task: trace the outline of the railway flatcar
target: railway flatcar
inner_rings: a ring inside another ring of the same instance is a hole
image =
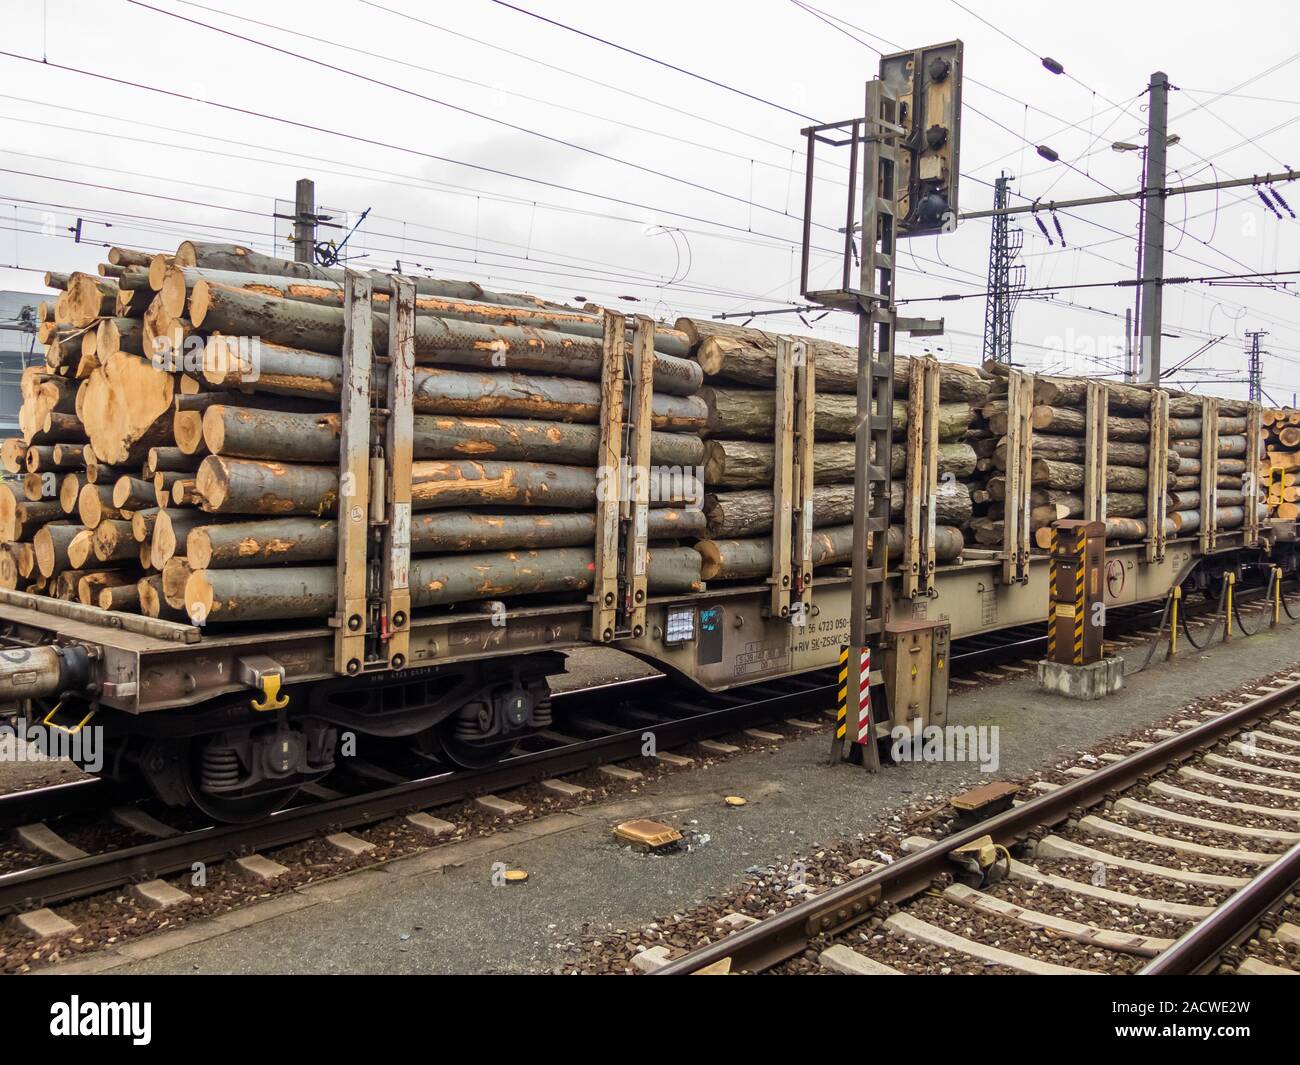
[[[458,766],[490,765],[550,723],[550,679],[564,670],[564,652],[593,644],[618,649],[709,693],[834,666],[849,637],[855,475],[857,351],[825,341],[687,319],[671,324],[442,280],[361,273],[272,259],[238,246],[184,242],[172,257],[114,249],[106,275],[48,275],[59,296],[43,311],[46,364],[25,374],[21,437],[4,442],[5,483],[0,486],[0,698],[51,729],[98,729],[107,749],[101,773],[147,784],[162,801],[233,821],[264,815],[336,770],[350,737],[373,737]],[[1226,575],[1264,582],[1296,573],[1295,526],[1268,506],[1295,470],[1254,404],[1140,386],[896,358],[890,454],[872,456],[891,476],[884,658],[923,631],[932,721],[944,713],[942,659],[951,640],[1044,621],[1052,525],[1070,517],[1106,522],[1105,604],[1159,601],[1175,587],[1214,594]]]

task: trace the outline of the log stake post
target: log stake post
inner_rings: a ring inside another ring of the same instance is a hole
[[[648,586],[648,523],[650,476],[655,320],[640,314],[636,318],[632,347],[631,380],[628,406],[629,418],[628,456],[632,467],[631,490],[623,502],[627,524],[624,557],[626,588],[624,600],[624,629],[637,639],[645,633]]]
[[[1032,414],[1034,383],[1033,375],[1011,370],[1008,381],[1007,464],[1005,484],[1004,517],[1004,550],[1002,579],[1005,584],[1024,584],[1028,582],[1032,483]]]
[[[1105,522],[1106,517],[1108,394],[1107,386],[1099,381],[1091,380],[1087,382],[1085,439],[1084,520]]]
[[[411,597],[409,588],[412,462],[413,458],[413,401],[415,322],[415,285],[411,279],[393,275],[390,280],[391,295],[389,323],[388,412],[385,439],[387,479],[382,539],[384,612],[380,631],[387,634],[387,659],[392,669],[401,669],[406,665],[409,655]]]
[[[1246,433],[1246,466],[1242,480],[1244,515],[1244,546],[1253,547],[1258,546],[1260,529],[1259,500],[1259,443],[1262,433],[1262,406],[1253,401],[1248,407]]]
[[[1217,538],[1217,488],[1219,403],[1217,398],[1205,397],[1202,401],[1200,548],[1202,554],[1214,551]]]
[[[914,358],[910,365],[905,476],[903,554],[901,565],[903,595],[913,599],[931,592],[935,565],[934,538],[938,466],[938,416],[939,364],[932,356]]]
[[[794,500],[795,403],[795,342],[787,336],[777,340],[776,355],[773,491],[772,565],[769,580],[770,593],[769,610],[772,617],[789,618],[793,579],[792,568],[792,545],[793,523],[792,507],[787,503]]]
[[[1165,554],[1169,472],[1167,458],[1169,443],[1169,393],[1157,388],[1152,392],[1151,411],[1151,427],[1148,458],[1147,514],[1148,534],[1145,541],[1145,559],[1147,563],[1163,562]]]
[[[336,613],[330,621],[335,630],[335,671],[340,674],[355,675],[362,671],[365,658],[368,568],[367,562],[371,410],[370,391],[372,364],[372,283],[369,277],[349,270],[345,276],[345,333],[343,347],[343,383],[341,401]]]
[[[595,577],[593,584],[591,629],[593,641],[611,643],[615,637],[620,603],[618,574],[622,504],[626,342],[626,320],[624,315],[605,310],[601,393],[600,440],[597,461],[599,487],[596,508]]]
[[[794,517],[794,555],[795,589],[798,599],[792,606],[792,623],[798,626],[806,625],[811,616],[813,571],[812,552],[814,489],[813,474],[814,470],[813,449],[815,437],[815,367],[813,350],[804,342],[797,340],[794,344],[795,376],[795,446],[793,511]]]

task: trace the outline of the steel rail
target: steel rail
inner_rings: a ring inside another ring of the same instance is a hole
[[[1189,930],[1172,945],[1145,965],[1136,975],[1202,975],[1213,971],[1225,951],[1250,938],[1264,916],[1276,908],[1300,881],[1300,843],[1297,843],[1238,890],[1206,918]]]
[[[0,914],[38,907],[189,869],[195,861],[210,864],[244,854],[299,842],[323,831],[336,832],[431,807],[462,801],[479,795],[642,755],[645,733],[652,732],[661,749],[777,720],[822,705],[833,707],[837,685],[814,682],[810,673],[786,679],[788,683],[801,682],[794,690],[772,694],[779,681],[755,685],[747,690],[758,696],[746,702],[539,752],[518,756],[480,771],[451,771],[389,787],[286,809],[252,825],[217,825],[179,836],[24,870],[0,876]],[[723,695],[740,696],[744,688]]]
[[[851,881],[670,962],[654,975],[685,975],[730,958],[732,971],[761,971],[802,952],[813,938],[825,934],[836,934],[868,918],[878,903],[902,901],[926,890],[936,878],[954,868],[947,856],[953,851],[986,835],[1006,846],[1021,842],[1036,830],[1055,824],[1216,743],[1257,719],[1300,700],[1300,682],[1296,682],[1092,772],[1088,775],[954,834],[925,849]]]

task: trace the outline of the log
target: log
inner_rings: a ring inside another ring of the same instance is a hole
[[[161,588],[164,602],[174,609],[185,611],[185,588],[192,571],[186,559],[177,555],[161,567]]]
[[[412,505],[415,510],[483,505],[593,509],[599,481],[595,470],[578,467],[509,462],[460,460],[425,460],[412,463]],[[199,468],[195,488],[201,507],[210,513],[239,513],[283,516],[299,514],[321,516],[335,512],[339,480],[335,468],[208,456]],[[683,479],[682,490],[687,499],[702,496],[694,479]]]
[[[711,538],[742,539],[771,532],[773,520],[773,493],[763,490],[732,491],[705,495],[704,509]],[[814,488],[812,514],[813,528],[852,523],[854,490],[851,485],[819,485]],[[973,506],[969,487],[960,481],[943,481],[938,484],[936,494],[936,524],[960,528],[972,518]],[[899,481],[891,482],[891,515],[899,515],[903,509],[905,489]]]
[[[77,468],[82,465],[82,448],[75,445],[55,444],[53,445],[35,445],[27,448],[24,458],[25,466],[28,472],[35,473]]]
[[[528,326],[497,325],[417,314],[414,331],[415,358],[418,364],[534,372],[599,381],[603,360],[603,341],[600,335],[584,336]],[[344,332],[343,307],[300,302],[198,280],[190,300],[190,320],[196,328],[227,335],[260,337],[263,341],[333,355],[342,351]],[[696,362],[655,351],[653,375],[655,392],[680,396],[693,395],[703,382],[703,373]],[[374,353],[387,354],[389,314],[375,310],[371,316]]]
[[[772,564],[772,540],[766,537],[744,539],[704,540],[694,545],[702,560],[701,577],[706,580],[759,579],[770,575]],[[812,555],[814,567],[845,562],[851,558],[853,538],[852,525],[815,530],[812,535]],[[960,556],[964,543],[961,530],[937,525],[935,530],[936,562],[952,562]],[[888,535],[889,553],[895,564],[902,554],[902,529],[891,526]]]
[[[195,267],[249,274],[258,274],[343,283],[346,269],[339,267],[326,267],[275,258],[238,245],[190,241],[184,241],[178,247],[173,263],[180,267]],[[429,278],[413,278],[417,293],[510,306],[569,309],[530,295],[497,292],[485,289],[475,283]],[[153,276],[154,265],[151,261],[150,283],[156,290],[162,286],[168,262],[161,264],[156,285]],[[371,275],[376,286],[387,286],[387,275],[375,273]]]
[[[525,419],[463,418],[452,416],[416,415],[413,420],[413,450],[415,459],[463,457],[545,462],[567,465],[595,465],[600,437],[600,427]],[[209,454],[310,463],[333,463],[339,459],[340,414],[306,414],[220,405],[209,407],[202,415],[203,440]],[[658,465],[696,467],[704,462],[704,444],[698,437],[686,434],[651,432],[651,461]]]
[[[198,463],[192,455],[187,454],[177,447],[151,447],[146,457],[143,470],[145,477],[151,479],[157,472],[186,472],[192,474],[197,468]]]
[[[28,445],[21,437],[6,438],[0,448],[0,463],[6,471],[12,474],[19,474],[25,467],[25,455]]]
[[[1031,462],[1031,478],[1033,482],[1057,489],[1080,489],[1084,487],[1085,467],[1080,464],[1062,462],[1048,459],[1033,458]],[[1108,466],[1106,473],[1106,490],[1136,491],[1146,488],[1147,476],[1145,469],[1123,466]]]
[[[132,464],[138,462],[149,447],[169,441],[174,380],[171,374],[156,369],[143,359],[120,352],[107,359],[103,365],[92,373],[83,386],[82,418],[84,429],[98,459],[106,464]]]
[[[559,548],[536,551],[501,552],[417,559],[411,562],[410,581],[413,607],[418,609],[460,602],[542,593],[583,593],[592,586],[595,552],[589,548]],[[335,569],[329,566],[194,570],[185,585],[186,613],[197,624],[326,617],[335,611]],[[700,556],[692,548],[659,548],[649,551],[648,580],[650,594],[686,594],[701,589]]]
[[[105,317],[97,324],[96,335],[94,366],[100,365],[111,356],[120,352],[142,357],[146,354],[142,319],[126,317]],[[79,372],[77,376],[82,377],[87,375]]]
[[[96,605],[100,590],[121,585],[134,585],[136,578],[111,570],[104,570],[84,573],[77,581],[77,601],[88,606]]]
[[[1039,376],[1034,379],[1034,403],[1050,407],[1074,407],[1082,409],[1086,406],[1088,383],[1087,378],[1056,378]],[[1141,413],[1149,413],[1151,405],[1151,394],[1149,389],[1137,386],[1107,381],[1108,410]]]
[[[97,604],[101,609],[113,611],[138,612],[140,605],[140,594],[138,588],[138,582],[127,580],[120,584],[101,587],[98,593]]]
[[[1031,425],[1036,432],[1054,435],[1076,436],[1083,437],[1086,432],[1086,416],[1083,411],[1040,405],[1031,410]],[[1107,421],[1107,437],[1109,442],[1133,442],[1148,443],[1150,438],[1150,424],[1148,419],[1128,417],[1110,416]],[[1007,416],[1004,402],[1000,408],[984,407],[991,431],[998,435],[1007,435]]]
[[[533,418],[598,424],[601,406],[599,383],[563,377],[544,377],[502,372],[471,372],[425,367],[415,367],[413,406],[416,413],[449,415]],[[239,356],[227,336],[210,336],[204,355],[204,379],[215,388],[247,387],[259,392],[336,402],[341,394],[342,359],[262,342],[255,371],[249,358]],[[697,432],[706,426],[707,409],[698,396],[674,396],[655,393],[652,402],[652,429],[667,431]],[[386,389],[386,374],[380,365],[375,375],[375,389]]]
[[[154,486],[148,481],[129,476],[122,476],[117,479],[112,488],[111,500],[114,507],[120,510],[134,511],[155,506],[155,497]]]
[[[162,592],[162,575],[152,574],[139,579],[136,586],[139,597],[140,610],[145,616],[169,620],[188,621],[188,617],[183,608],[176,608],[169,605],[164,598]]]
[[[93,557],[93,530],[84,528],[68,544],[67,552],[70,571],[78,574],[78,578]],[[69,590],[75,592],[75,582]]]
[[[724,438],[770,440],[775,426],[775,395],[773,391],[705,386],[698,393],[708,409],[707,435]],[[849,439],[854,436],[857,419],[856,396],[829,393],[816,396],[814,416],[815,434],[818,439]],[[944,403],[939,405],[939,439],[946,441],[962,439],[975,413],[968,403]],[[893,403],[893,426],[896,434],[906,431],[908,406],[904,400]]]
[[[1031,438],[1031,456],[1061,461],[1082,462],[1086,455],[1086,441],[1083,437],[1061,436],[1035,432]],[[1123,441],[1107,441],[1107,464],[1147,468],[1149,455],[1149,444]],[[1007,442],[1005,436],[996,446],[994,454],[994,466],[1000,470],[1006,470]],[[1167,455],[1167,465],[1172,470],[1178,469],[1181,458],[1176,450],[1170,449]]]
[[[131,516],[132,534],[137,543],[146,543],[152,541],[152,535],[160,508],[154,507],[135,511]]]
[[[112,505],[113,485],[87,484],[82,487],[77,499],[77,514],[82,525],[93,530],[101,521],[120,518],[121,510]]]
[[[585,546],[594,542],[596,531],[595,515],[586,513],[522,514],[489,514],[467,511],[439,511],[411,517],[411,549],[413,553],[491,551]],[[195,569],[225,568],[334,560],[337,550],[336,524],[332,519],[286,518],[194,527],[185,542],[185,554]],[[658,508],[649,512],[647,535],[651,542],[705,535],[705,517],[701,510]]]
[[[37,529],[48,522],[64,517],[61,505],[55,500],[28,501],[19,499],[10,485],[0,483],[0,541],[17,541],[30,540]]]
[[[705,447],[704,478],[706,485],[724,487],[752,487],[771,484],[773,478],[774,446],[769,443],[723,440],[708,440]],[[818,444],[813,447],[814,482],[826,484],[853,481],[855,465],[855,447],[851,442]],[[974,452],[965,442],[951,442],[938,445],[938,475],[951,474],[958,478],[970,476],[975,470],[976,460]],[[895,444],[891,453],[891,470],[896,477],[905,471],[906,451],[903,445]]]
[[[101,521],[94,529],[91,536],[92,550],[96,559],[101,563],[124,561],[138,557],[139,547],[134,538],[130,522],[118,519]]]
[[[186,555],[187,538],[191,531],[202,526],[217,528],[212,515],[190,508],[168,508],[159,510],[154,522],[150,544],[150,560],[153,567],[159,569],[178,554]]]
[[[683,318],[677,320],[676,327],[687,334],[697,346],[695,356],[707,378],[719,377],[743,384],[771,387],[775,381],[775,358],[777,334],[706,320]],[[814,357],[818,393],[856,393],[858,353],[856,348],[818,338],[798,337],[809,345]],[[987,399],[990,387],[977,368],[958,364],[940,363],[940,399],[979,405]],[[908,386],[911,358],[896,354],[894,365],[894,392],[906,394]]]
[[[83,531],[83,527],[69,523],[57,522],[49,522],[36,531],[33,538],[33,547],[37,569],[43,577],[50,578],[70,567],[68,556],[68,547],[72,540]]]
[[[342,307],[344,287],[341,281],[186,267],[173,263],[165,272],[159,295],[165,312],[176,319],[190,311],[191,296],[201,281],[220,287],[240,289],[264,297],[290,300],[338,308]],[[416,291],[415,313],[488,325],[529,327],[594,338],[603,338],[604,323],[601,314],[555,305],[541,305],[536,301],[518,305],[498,304],[462,297],[451,297]],[[659,324],[655,330],[655,350],[681,358],[690,354],[691,343],[684,333]],[[391,304],[386,275],[378,275],[374,295],[375,307],[387,309]],[[202,320],[203,308],[194,313]],[[432,279],[415,279],[418,284]],[[629,320],[629,339],[633,331]]]

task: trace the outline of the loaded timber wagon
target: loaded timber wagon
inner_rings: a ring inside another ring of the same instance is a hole
[[[341,732],[386,737],[465,766],[492,761],[550,722],[548,677],[564,670],[563,651],[590,644],[615,647],[711,692],[831,666],[848,637],[854,511],[857,351],[838,344],[685,318],[674,325],[446,280],[363,273],[277,260],[238,246],[184,242],[173,257],[113,249],[99,274],[47,274],[58,296],[41,308],[46,362],[23,373],[20,437],[3,442],[0,697],[59,728],[102,727],[111,745],[110,772],[144,776],[162,799],[231,817],[257,816],[332,770]],[[1048,609],[1046,554],[1054,521],[1079,517],[1107,523],[1107,603],[1156,600],[1187,578],[1204,586],[1263,559],[1293,571],[1294,514],[1289,416],[1240,401],[898,356],[894,365],[888,545],[892,624],[940,624],[951,639],[1043,621]]]

